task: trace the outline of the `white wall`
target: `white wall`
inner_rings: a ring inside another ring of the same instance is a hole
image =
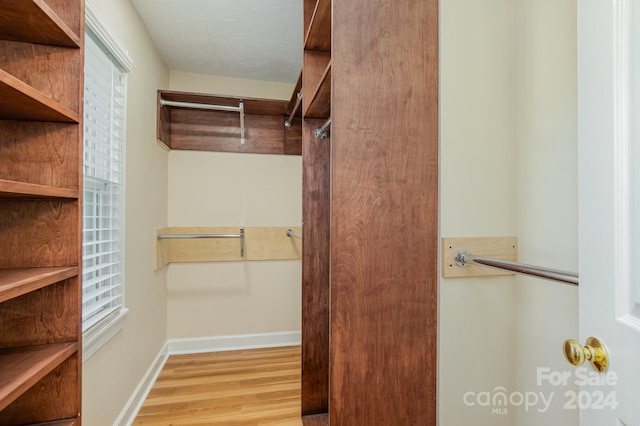
[[[293,84],[245,79],[222,76],[200,74],[177,70],[170,70],[170,86],[171,90],[199,93],[207,93],[231,96],[242,96],[269,99],[274,99],[289,100],[296,85]]]
[[[166,340],[166,291],[164,271],[154,272],[153,245],[152,237],[155,228],[167,226],[167,152],[157,144],[155,137],[156,112],[156,89],[168,86],[169,73],[158,55],[136,11],[128,0],[90,0],[112,31],[128,50],[134,64],[128,83],[126,174],[126,233],[125,237],[126,263],[125,277],[127,314],[124,329],[83,364],[83,424],[93,426],[112,425]]]
[[[518,0],[516,18],[516,85],[514,93],[516,120],[517,207],[519,254],[521,261],[569,271],[578,271],[577,75],[576,0]],[[531,426],[552,424],[578,425],[578,410],[566,410],[563,406],[567,399],[563,394],[572,387],[549,386],[547,381],[538,387],[536,372],[539,367],[557,371],[572,372],[576,369],[566,362],[562,354],[563,340],[578,337],[578,292],[576,287],[519,276],[516,283],[517,329],[515,350],[517,382],[517,389],[522,392],[542,392],[548,397],[553,393],[553,402],[547,411],[517,409],[518,425]]]
[[[514,123],[512,96],[513,82],[513,0],[449,0],[440,3],[440,134],[441,160],[440,215],[442,237],[512,236],[516,234]],[[444,426],[470,425],[487,426],[514,425],[513,414],[493,415],[488,407],[466,405],[463,399],[464,393],[490,391],[499,386],[512,390],[515,385],[514,335],[515,301],[514,277],[471,279],[442,279],[440,287],[439,374],[439,425]]]
[[[174,264],[168,266],[167,288],[168,338],[184,338],[295,331],[300,331],[301,303],[301,262],[297,260],[283,261],[223,262]],[[301,226],[302,165],[300,156],[199,152],[173,150],[169,156],[169,226]],[[293,92],[295,86],[279,83],[265,82],[171,71],[170,89],[174,90],[288,100]]]
[[[440,3],[441,12],[441,234],[446,237],[503,236],[516,235],[519,242],[518,255],[521,262],[577,271],[577,178],[576,9],[575,0],[450,0]],[[546,367],[554,371],[571,371],[561,352],[562,341],[577,335],[577,289],[561,284],[523,277],[494,279],[442,279],[440,291],[440,425],[577,425],[578,412],[563,409],[565,387],[537,386],[537,367]],[[545,411],[508,406],[508,414],[492,414],[493,405],[468,407],[463,400],[464,392],[489,392],[492,396],[497,385],[504,387],[508,395],[517,392],[542,392],[546,398],[553,397],[551,407]]]

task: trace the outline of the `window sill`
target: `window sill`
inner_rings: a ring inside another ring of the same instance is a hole
[[[114,318],[107,324],[96,331],[90,331],[83,334],[83,346],[82,361],[85,362],[121,330],[124,328],[124,318],[129,310],[123,307],[115,318]]]

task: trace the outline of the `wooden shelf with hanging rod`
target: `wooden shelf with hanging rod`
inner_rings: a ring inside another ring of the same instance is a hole
[[[289,115],[287,111],[290,101],[239,97],[232,97],[208,94],[159,90],[157,97],[157,139],[171,149],[228,152],[297,155],[301,155],[301,127],[299,122],[294,122],[290,128],[286,128],[283,124]]]

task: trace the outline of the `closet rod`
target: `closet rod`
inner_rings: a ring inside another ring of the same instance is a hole
[[[293,230],[289,229],[286,231],[286,235],[290,237],[296,238],[302,240],[302,236],[299,234],[294,232]]]
[[[241,257],[244,257],[244,244],[245,233],[244,228],[240,228],[239,234],[158,234],[156,239],[200,239],[223,238],[240,238],[240,253]]]
[[[578,285],[579,281],[578,274],[564,271],[517,263],[503,260],[476,256],[467,251],[463,252],[457,251],[455,255],[455,261],[458,266],[463,267],[471,264],[509,271],[521,274],[560,282],[568,284]]]
[[[242,101],[239,102],[239,106],[227,106],[207,104],[194,103],[186,102],[170,101],[160,98],[160,106],[168,106],[184,108],[205,109],[210,110],[225,111],[240,112],[241,143],[245,144],[244,143],[245,138],[244,111],[244,105]]]
[[[322,126],[316,129],[314,133],[317,138],[321,139],[325,139],[328,135],[328,131],[330,127],[331,123],[331,118],[328,118]]]
[[[293,109],[288,119],[284,122],[285,127],[290,128],[294,117],[299,107],[302,100],[302,88],[297,94],[297,99]]]

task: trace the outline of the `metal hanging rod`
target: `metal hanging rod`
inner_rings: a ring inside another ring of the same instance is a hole
[[[324,139],[328,136],[328,132],[331,124],[331,118],[328,118],[322,126],[316,129],[314,133],[316,137],[320,139]]]
[[[463,267],[471,264],[498,269],[505,270],[534,277],[556,281],[568,284],[579,285],[579,276],[575,273],[558,270],[523,264],[497,259],[476,256],[467,251],[463,252],[457,251],[455,255],[455,261],[458,266]]]
[[[288,119],[284,122],[285,127],[290,128],[294,117],[301,103],[302,99],[302,88],[297,94],[297,99],[293,109]]]
[[[224,238],[240,238],[240,253],[241,257],[244,257],[245,235],[245,231],[243,226],[237,234],[158,234],[156,239],[201,239]]]
[[[167,106],[185,108],[203,109],[221,111],[226,111],[239,112],[240,116],[241,144],[244,144],[245,140],[245,128],[244,105],[242,101],[239,102],[239,106],[229,106],[206,104],[194,103],[186,102],[170,101],[160,98],[160,106]]]
[[[289,228],[286,232],[286,235],[290,237],[296,238],[302,240],[302,235],[299,234],[290,229]]]

